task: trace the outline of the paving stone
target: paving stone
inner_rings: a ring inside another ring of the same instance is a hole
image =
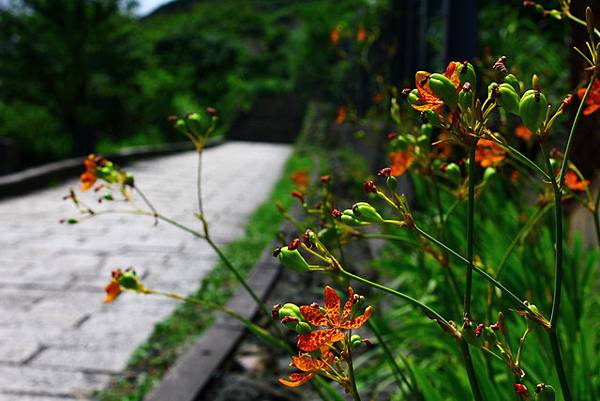
[[[112,376],[105,374],[91,374],[80,372],[73,372],[33,367],[29,366],[25,367],[0,366],[0,387],[3,392],[39,394],[49,396],[71,396],[73,397],[89,395],[91,392],[108,384]]]
[[[55,187],[0,201],[0,289],[0,400],[29,401],[88,400],[92,392],[103,387],[124,368],[130,355],[151,333],[155,324],[171,314],[180,302],[168,298],[125,293],[110,305],[103,305],[104,289],[113,268],[133,266],[148,287],[185,294],[197,289],[201,280],[215,265],[218,259],[213,250],[203,241],[164,222],[155,226],[152,218],[128,215],[102,215],[75,225],[58,224],[62,217],[76,217],[77,213],[70,203],[61,199],[69,189],[80,186],[75,178]],[[223,244],[243,235],[243,228],[252,211],[266,198],[290,152],[290,146],[232,142],[205,151],[203,178],[204,207],[216,243]],[[136,177],[136,183],[163,213],[196,230],[203,229],[194,214],[197,210],[195,169],[198,156],[193,151],[132,163],[128,168]],[[96,205],[92,192],[81,195],[91,204]]]

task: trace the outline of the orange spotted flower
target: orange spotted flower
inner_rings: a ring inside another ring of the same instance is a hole
[[[485,167],[494,166],[503,161],[505,158],[506,151],[496,143],[494,141],[486,139],[480,139],[477,143],[477,147],[475,155],[475,160],[481,167]]]
[[[314,377],[317,373],[326,373],[332,365],[334,358],[333,354],[328,347],[325,346],[320,348],[320,357],[315,357],[308,353],[300,353],[299,357],[293,356],[291,365],[298,369],[303,373],[294,373],[290,375],[288,379],[279,378],[280,383],[289,387],[297,387],[305,383]]]
[[[103,301],[104,305],[113,302],[120,294],[122,292],[121,287],[119,280],[123,273],[120,269],[112,270],[111,276],[112,275],[111,281],[109,283],[105,288],[106,295]]]
[[[411,148],[405,151],[395,151],[390,153],[389,157],[391,161],[391,175],[396,177],[403,175],[406,171],[414,163],[415,158]]]
[[[100,156],[97,156],[91,153],[84,162],[85,170],[80,176],[81,186],[81,191],[84,192],[88,190],[93,186],[97,179],[96,172],[97,167],[103,164],[105,159]]]
[[[581,180],[578,176],[573,170],[569,170],[565,175],[564,179],[564,183],[570,190],[575,191],[586,191],[590,183],[590,180]]]
[[[444,104],[444,102],[433,93],[429,86],[429,78],[431,73],[424,71],[418,71],[415,76],[416,86],[419,93],[419,98],[418,100],[420,104],[413,104],[412,107],[419,111],[433,110],[438,113]],[[449,79],[458,90],[460,84],[460,80],[457,69],[460,63],[456,62],[450,62],[447,67],[443,75]]]
[[[349,287],[349,298],[340,312],[341,304],[340,299],[337,293],[333,288],[326,286],[324,291],[325,305],[325,313],[323,313],[317,305],[306,305],[300,307],[301,314],[307,322],[316,327],[330,327],[327,329],[317,330],[298,336],[298,348],[307,352],[316,350],[327,344],[331,344],[343,340],[346,334],[341,330],[350,330],[359,328],[368,320],[371,315],[373,310],[370,306],[366,308],[363,314],[352,318],[353,307],[360,297],[354,294],[353,288]]]
[[[592,88],[586,100],[586,107],[583,112],[583,115],[591,115],[600,108],[600,81],[596,80],[594,83]],[[582,99],[585,93],[586,89],[584,88],[579,88],[577,94],[580,100]]]

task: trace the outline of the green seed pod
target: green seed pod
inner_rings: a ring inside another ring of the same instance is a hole
[[[285,267],[298,272],[305,272],[309,270],[309,266],[304,258],[297,249],[289,250],[287,246],[280,249],[280,250],[277,256],[280,261]]]
[[[303,320],[303,316],[301,313],[300,309],[296,304],[290,303],[286,303],[280,308],[279,313],[279,318],[281,319],[286,316],[293,317],[295,317],[301,321]]]
[[[527,128],[533,132],[535,132],[540,128],[544,121],[546,116],[548,103],[545,96],[540,92],[536,90],[528,90],[522,97],[519,104],[519,113],[524,124]]]
[[[485,183],[489,182],[487,181],[492,178],[496,173],[496,169],[492,167],[487,167],[484,172],[483,177],[483,182]]]
[[[393,145],[394,145],[403,150],[405,150],[408,148],[409,142],[408,138],[406,136],[402,135],[400,135],[393,141]]]
[[[306,334],[312,331],[312,327],[306,322],[302,321],[297,323],[294,329],[298,334],[303,335],[301,334]]]
[[[421,125],[421,134],[424,135],[429,138],[432,136],[433,132],[433,125],[429,123],[427,123]]]
[[[185,116],[187,127],[189,129],[190,133],[196,136],[204,136],[206,133],[210,125],[210,123],[207,116],[203,116],[195,111],[194,113],[190,113]]]
[[[521,91],[519,82],[515,75],[511,74],[508,74],[504,79],[506,83],[510,84],[512,86],[516,93],[520,93]]]
[[[351,345],[351,349],[353,350],[359,347],[364,344],[360,335],[355,334],[353,335],[352,335],[350,339]]]
[[[539,313],[539,311],[536,305],[532,304],[530,304],[529,307],[529,309],[535,313]]]
[[[353,213],[349,214],[343,213],[341,217],[340,218],[341,222],[349,226],[359,226],[364,225],[369,223],[364,223],[360,221],[355,217]]]
[[[538,401],[555,401],[555,391],[552,386],[544,384],[545,383],[541,383],[536,386],[535,392],[536,394],[535,400]]]
[[[353,210],[357,220],[364,222],[373,223],[379,223],[383,222],[383,218],[381,216],[373,206],[366,202],[359,202],[353,205]]]
[[[419,100],[420,98],[420,94],[418,90],[417,89],[413,89],[409,94],[407,98],[408,103],[412,106],[419,106],[424,104]]]
[[[458,96],[456,88],[450,79],[443,75],[438,73],[433,73],[429,78],[429,86],[433,93],[440,99],[450,107],[452,108],[456,106],[458,100]]]
[[[430,124],[434,127],[438,127],[437,128],[441,127],[441,123],[438,114],[436,113],[432,110],[426,110],[422,112],[421,117],[422,115],[422,120]]]
[[[446,166],[445,171],[445,172],[453,182],[457,183],[460,182],[461,178],[461,170],[459,166],[455,163],[451,163]]]
[[[497,97],[498,93],[498,89],[499,87],[498,83],[494,82],[493,82],[488,85],[488,97]]]
[[[474,67],[471,63],[466,63],[466,69],[464,63],[457,68],[461,85],[464,85],[464,83],[469,82],[473,88],[476,86],[476,75]]]
[[[474,93],[471,87],[468,89],[463,89],[458,95],[458,104],[461,111],[461,112],[465,113],[471,107],[473,98],[473,93]]]
[[[498,105],[504,108],[509,112],[514,114],[519,115],[519,98],[517,93],[511,85],[507,83],[501,83],[498,88],[498,96],[496,100]]]

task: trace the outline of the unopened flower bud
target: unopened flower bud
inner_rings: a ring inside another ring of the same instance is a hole
[[[432,92],[440,99],[450,107],[456,107],[458,99],[457,92],[456,88],[450,79],[444,75],[438,73],[430,74],[429,81],[429,86]]]
[[[504,73],[508,73],[508,68],[507,70],[506,63],[507,58],[506,56],[503,56],[499,57],[492,67],[493,69],[498,70]]]
[[[298,272],[305,272],[309,270],[309,266],[307,262],[297,249],[290,250],[288,247],[282,247],[279,252],[277,256],[279,260],[285,267]]]
[[[561,106],[561,111],[564,111],[569,107],[573,100],[574,96],[570,94],[562,101]]]
[[[482,333],[485,327],[483,324],[479,324],[475,329],[474,333],[476,337],[479,337]]]
[[[338,209],[337,208],[333,208],[331,212],[332,217],[336,219],[340,218],[342,216],[342,212]]]
[[[509,74],[504,77],[504,81],[512,86],[516,93],[520,93],[520,85],[519,81],[516,77],[516,76],[512,74]]]
[[[595,25],[594,18],[592,10],[588,5],[586,8],[585,14],[586,20],[586,27],[588,32],[590,36],[594,36],[594,31]]]
[[[373,206],[366,202],[359,202],[354,205],[352,209],[356,217],[359,221],[371,223],[379,223],[383,222],[383,218],[381,216]]]
[[[390,167],[387,167],[383,168],[377,172],[377,176],[387,177],[391,176],[392,170]]]
[[[525,385],[518,383],[517,383],[513,385],[514,388],[516,393],[521,397],[525,397],[527,400],[529,396],[527,387]]]
[[[293,240],[292,240],[288,246],[287,248],[290,250],[296,250],[300,244],[300,240],[297,238]]]
[[[536,385],[535,391],[536,395],[536,401],[555,401],[555,391],[553,387],[549,385],[543,383],[539,383],[541,384]]]
[[[545,119],[548,105],[545,95],[537,90],[528,90],[521,99],[519,105],[519,114],[524,124],[530,131],[535,132],[540,128]]]
[[[121,287],[127,289],[136,291],[138,290],[142,290],[144,287],[134,270],[130,270],[122,273],[117,279]]]
[[[377,188],[375,184],[372,180],[369,180],[364,182],[364,188],[367,193],[377,193]]]
[[[304,194],[301,192],[297,190],[293,190],[291,194],[292,196],[298,198],[303,204],[305,201]]]
[[[281,304],[277,304],[272,307],[272,315],[273,319],[278,319],[279,317],[279,312],[282,307],[282,305]]]
[[[324,175],[320,177],[321,182],[325,184],[329,184],[331,181],[331,176],[329,175]]]

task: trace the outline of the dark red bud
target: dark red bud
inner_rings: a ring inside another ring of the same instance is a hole
[[[281,319],[281,323],[285,325],[285,324],[290,323],[295,323],[299,322],[299,319],[295,317],[290,316],[286,316]]]
[[[478,337],[481,335],[485,327],[483,324],[478,324],[474,332],[475,336]]]
[[[522,384],[518,383],[514,384],[513,386],[515,390],[515,391],[519,396],[527,398],[529,397],[528,390],[526,386]]]
[[[492,330],[496,331],[500,329],[500,327],[499,323],[494,323],[489,326]]]
[[[321,209],[322,205],[322,203],[320,202],[318,202],[314,204],[313,208],[318,210]]]
[[[375,184],[372,180],[369,180],[364,182],[364,188],[367,193],[377,193],[377,188]]]
[[[392,170],[390,167],[386,167],[384,168],[383,168],[377,172],[377,176],[386,177],[390,177],[392,172]]]
[[[313,308],[319,309],[319,307],[318,303],[314,302],[310,304],[310,307]]]
[[[166,119],[166,121],[170,122],[174,122],[178,120],[178,116],[174,115],[169,115]]]
[[[212,115],[217,115],[218,113],[217,109],[216,109],[212,107],[207,107],[206,109],[207,113],[211,114]]]
[[[331,179],[332,178],[328,175],[324,175],[320,177],[321,182],[325,184],[326,184],[330,183]]]
[[[273,319],[278,319],[279,315],[279,312],[282,307],[282,305],[281,304],[277,304],[272,307],[272,315]]]
[[[411,88],[403,88],[401,92],[401,96],[404,98],[408,97],[408,96],[412,90]]]
[[[449,164],[445,162],[441,164],[439,168],[439,171],[444,172],[445,172],[448,165]]]
[[[338,209],[337,208],[333,208],[331,212],[332,217],[338,219],[336,218],[340,218],[342,216],[342,212]]]
[[[307,229],[303,235],[303,240],[304,244],[310,247],[312,244],[310,240],[310,238],[313,232],[309,229]]]
[[[294,250],[297,249],[300,244],[300,239],[296,238],[297,239],[292,240],[288,246],[289,251],[290,250]]]
[[[527,8],[530,7],[534,7],[536,3],[534,1],[530,0],[524,0],[523,3],[523,7]]]
[[[506,63],[507,56],[501,56],[495,63],[492,68],[496,70],[506,73],[508,72],[508,70],[505,63]]]
[[[281,248],[283,247],[276,247],[273,252],[273,256],[276,257],[281,253]]]
[[[386,136],[387,139],[390,140],[396,139],[398,136],[398,134],[393,132],[392,133],[388,133]]]
[[[462,90],[466,91],[470,90],[472,85],[471,84],[470,82],[465,82],[462,87]]]
[[[568,108],[573,101],[573,95],[570,94],[562,101],[561,108],[563,111]]]
[[[291,194],[292,196],[298,198],[303,204],[305,199],[303,193],[297,190],[293,190]]]

